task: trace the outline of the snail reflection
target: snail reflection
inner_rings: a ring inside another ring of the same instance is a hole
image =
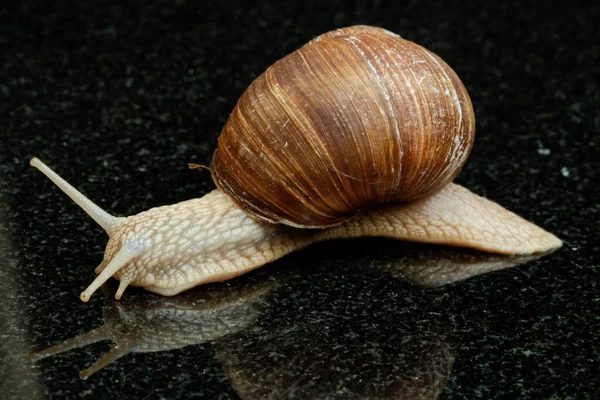
[[[104,324],[100,327],[39,352],[30,354],[30,358],[37,359],[43,358],[103,340],[109,340],[117,344],[109,352],[101,357],[90,367],[80,372],[80,378],[85,379],[117,359],[131,352],[156,352],[180,348],[194,344],[200,344],[244,328],[253,322],[260,312],[262,298],[277,282],[271,279],[264,279],[258,282],[253,281],[244,285],[211,285],[200,291],[190,291],[174,298],[166,298],[139,292],[132,292],[131,298],[124,301],[118,301],[114,299],[115,286],[111,282],[102,286],[102,290],[105,296],[103,311]]]
[[[437,398],[447,384],[455,357],[454,324],[450,314],[450,299],[444,288],[425,290],[421,287],[441,286],[483,273],[508,267],[533,259],[529,257],[492,256],[476,251],[405,243],[400,246],[380,245],[378,241],[371,241],[368,252],[380,253],[376,260],[359,255],[360,250],[349,251],[343,242],[337,243],[338,253],[346,252],[346,257],[335,254],[334,261],[322,261],[321,266],[295,278],[292,287],[285,290],[293,281],[270,293],[269,307],[257,322],[248,328],[214,342],[213,346],[230,382],[242,399],[287,398],[393,398],[412,399]],[[298,293],[315,293],[302,300],[294,295]]]
[[[346,397],[375,397],[434,398],[442,391],[450,374],[455,355],[452,337],[453,326],[449,317],[449,300],[444,288],[424,289],[420,286],[438,286],[492,270],[508,267],[526,261],[523,257],[494,256],[470,250],[389,241],[362,239],[349,242],[340,241],[327,244],[330,256],[320,254],[324,246],[306,250],[295,257],[284,258],[272,266],[228,283],[209,285],[169,298],[138,291],[120,302],[113,299],[114,286],[105,286],[104,325],[80,336],[32,355],[37,359],[86,345],[99,340],[112,340],[117,346],[80,374],[85,378],[127,353],[163,351],[210,341],[231,385],[242,398],[288,397],[294,395],[308,398],[342,393]],[[367,243],[369,250],[360,250]],[[378,254],[374,261],[373,251]]]
[[[541,253],[526,255],[507,256],[485,253],[467,248],[462,249],[440,246],[432,246],[412,245],[395,249],[394,254],[389,254],[385,257],[372,262],[372,266],[381,270],[387,270],[395,276],[422,287],[437,287],[466,279],[475,276],[515,266],[540,258],[549,253]]]
[[[454,329],[450,315],[449,298],[444,289],[424,290],[399,279],[390,279],[389,274],[366,268],[348,270],[349,265],[336,264],[296,277],[288,290],[283,286],[271,293],[270,306],[256,323],[247,329],[217,340],[213,344],[218,358],[233,388],[242,399],[323,398],[378,398],[389,399],[436,398],[446,385],[455,358]],[[294,293],[315,293],[299,302]]]

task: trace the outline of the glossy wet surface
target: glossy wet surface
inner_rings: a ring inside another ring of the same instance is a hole
[[[245,398],[330,397],[359,398],[434,398],[443,391],[452,373],[458,347],[455,292],[461,284],[430,288],[432,276],[439,276],[438,284],[456,279],[456,270],[472,273],[514,265],[524,259],[488,255],[472,251],[372,239],[328,243],[300,253],[292,260],[286,258],[260,270],[225,284],[206,285],[169,299],[133,288],[121,301],[114,300],[115,282],[103,286],[103,304],[97,299],[95,305],[102,308],[102,316],[93,314],[94,306],[77,316],[60,307],[55,314],[59,321],[83,323],[87,318],[91,326],[73,339],[53,341],[54,333],[66,332],[64,328],[33,323],[33,328],[48,338],[34,344],[41,348],[59,341],[58,345],[29,357],[39,362],[28,365],[15,354],[9,358],[16,367],[24,368],[33,383],[44,384],[49,393],[61,393],[69,381],[68,393],[129,393],[150,388],[167,397],[196,393],[210,398],[221,395]],[[32,320],[45,321],[42,309],[31,310]],[[105,344],[91,344],[104,340],[112,341],[111,349]],[[363,246],[364,250],[349,249],[348,245]],[[60,302],[61,293],[50,293]],[[531,268],[542,261],[532,260]]]
[[[249,8],[222,3],[204,4],[146,2],[147,7],[131,9],[119,2],[59,9],[29,1],[0,8],[0,220],[0,388],[3,398],[379,398],[596,398],[600,396],[600,307],[599,280],[600,248],[596,236],[600,213],[598,133],[600,129],[598,26],[600,10],[574,6],[528,9],[520,3],[468,8],[461,3],[433,7],[419,3],[390,7],[340,2],[314,8],[304,5],[265,5]],[[237,280],[200,287],[172,299],[129,288],[121,302],[113,301],[114,280],[84,305],[78,295],[90,283],[106,242],[104,232],[27,162],[37,155],[98,204],[119,216],[201,195],[214,188],[207,170],[187,170],[187,162],[209,164],[219,131],[243,89],[272,62],[328,29],[356,23],[379,24],[435,51],[457,71],[471,95],[478,123],[474,151],[457,181],[560,236],[566,246],[539,259],[515,260],[468,251],[374,239],[322,243],[288,256]],[[29,354],[77,337],[66,344],[75,348],[38,360],[29,360]],[[93,369],[108,364],[83,381],[78,373]]]

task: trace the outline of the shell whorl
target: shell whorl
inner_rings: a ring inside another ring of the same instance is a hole
[[[223,129],[213,158],[212,171],[214,182],[247,213],[263,221],[306,227],[324,227],[338,224],[366,207],[392,201],[409,201],[423,196],[450,182],[461,169],[471,150],[475,129],[474,113],[467,91],[453,70],[439,57],[422,47],[384,29],[365,26],[354,26],[325,33],[271,66],[250,85],[240,98]]]

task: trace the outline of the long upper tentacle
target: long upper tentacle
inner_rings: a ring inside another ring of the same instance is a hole
[[[110,236],[122,218],[116,217],[103,210],[62,178],[40,160],[34,157],[30,161],[30,165],[38,169],[51,180],[66,194],[76,203],[103,228],[108,234]]]

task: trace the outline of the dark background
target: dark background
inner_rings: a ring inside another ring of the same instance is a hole
[[[129,355],[82,383],[76,374],[110,347],[106,342],[32,364],[23,356],[100,325],[102,295],[83,305],[78,299],[102,253],[106,238],[99,228],[27,163],[37,155],[98,204],[115,215],[129,215],[153,207],[197,197],[215,188],[206,170],[187,170],[188,161],[208,165],[220,130],[242,91],[269,65],[324,31],[357,23],[382,26],[437,53],[458,73],[470,93],[477,119],[477,135],[473,152],[457,181],[551,231],[565,241],[563,249],[534,263],[474,278],[448,287],[456,337],[456,360],[441,398],[600,398],[600,248],[596,236],[600,213],[600,90],[600,8],[569,2],[389,2],[378,1],[276,2],[108,1],[86,2],[3,2],[0,6],[0,258],[0,352],[2,367],[0,387],[8,397],[171,397],[183,396],[236,398],[208,344],[171,352]],[[318,262],[326,252],[331,266],[349,250],[335,243],[331,249],[323,244],[290,256],[276,265],[283,268],[289,263]],[[355,246],[374,260],[394,244],[359,240]]]

